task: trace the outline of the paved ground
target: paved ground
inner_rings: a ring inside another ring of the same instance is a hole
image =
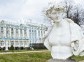
[[[78,61],[80,62],[84,62],[84,60],[82,61]]]
[[[40,51],[29,51],[17,52],[0,52],[0,54],[12,54],[21,53],[25,53],[36,52],[47,52],[49,50],[42,50]]]
[[[46,62],[77,62],[74,60],[68,59],[64,60],[58,59],[50,59]]]

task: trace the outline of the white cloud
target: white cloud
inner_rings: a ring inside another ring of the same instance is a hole
[[[30,18],[34,20],[36,19],[36,20],[41,20],[40,16],[41,17],[41,12],[44,6],[48,4],[48,0],[12,0],[12,1],[11,0],[8,0],[8,1],[7,0],[4,0],[2,1],[0,0],[0,2],[3,2],[0,4],[0,19],[7,19],[8,20],[10,19],[10,20],[14,20],[15,21],[15,20],[19,20],[20,19],[21,20],[21,19],[25,19],[25,18],[27,19]],[[22,23],[25,21],[22,21]],[[40,18],[40,19],[39,18]],[[21,21],[20,22],[21,22]]]
[[[28,19],[32,19],[34,23],[35,22],[38,22],[43,23],[44,21],[43,22],[44,18],[42,15],[42,10],[47,6],[50,1],[54,1],[52,0],[0,0],[0,19],[10,20],[14,21],[12,20],[23,23],[24,23],[23,19],[24,20],[28,21]],[[73,0],[77,3],[75,4],[79,4],[79,1],[80,3],[84,1],[83,0]],[[57,1],[59,0],[55,0]]]

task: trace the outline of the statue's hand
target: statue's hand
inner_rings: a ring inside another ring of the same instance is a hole
[[[77,40],[73,41],[74,45],[73,49],[74,47],[74,51],[78,51],[77,50],[79,46],[79,42],[80,41]]]
[[[72,51],[74,55],[79,55],[79,41],[77,40],[73,41],[72,41],[71,45]]]

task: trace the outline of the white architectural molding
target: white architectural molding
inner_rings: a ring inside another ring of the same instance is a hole
[[[45,32],[47,27],[43,25],[34,24],[32,23],[33,24],[28,24],[24,25],[24,24],[17,25],[6,23],[3,19],[0,23],[0,47],[3,47],[4,48],[5,46],[5,50],[8,50],[9,46],[10,48],[12,44],[14,47],[14,48],[17,47],[30,47],[30,44],[35,43],[43,43],[40,41],[38,42],[38,40],[42,38],[45,33],[44,34],[44,30]]]

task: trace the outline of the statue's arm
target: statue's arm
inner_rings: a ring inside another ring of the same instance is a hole
[[[53,27],[52,26],[48,28],[48,30],[42,38],[44,40],[47,38],[52,30]]]

